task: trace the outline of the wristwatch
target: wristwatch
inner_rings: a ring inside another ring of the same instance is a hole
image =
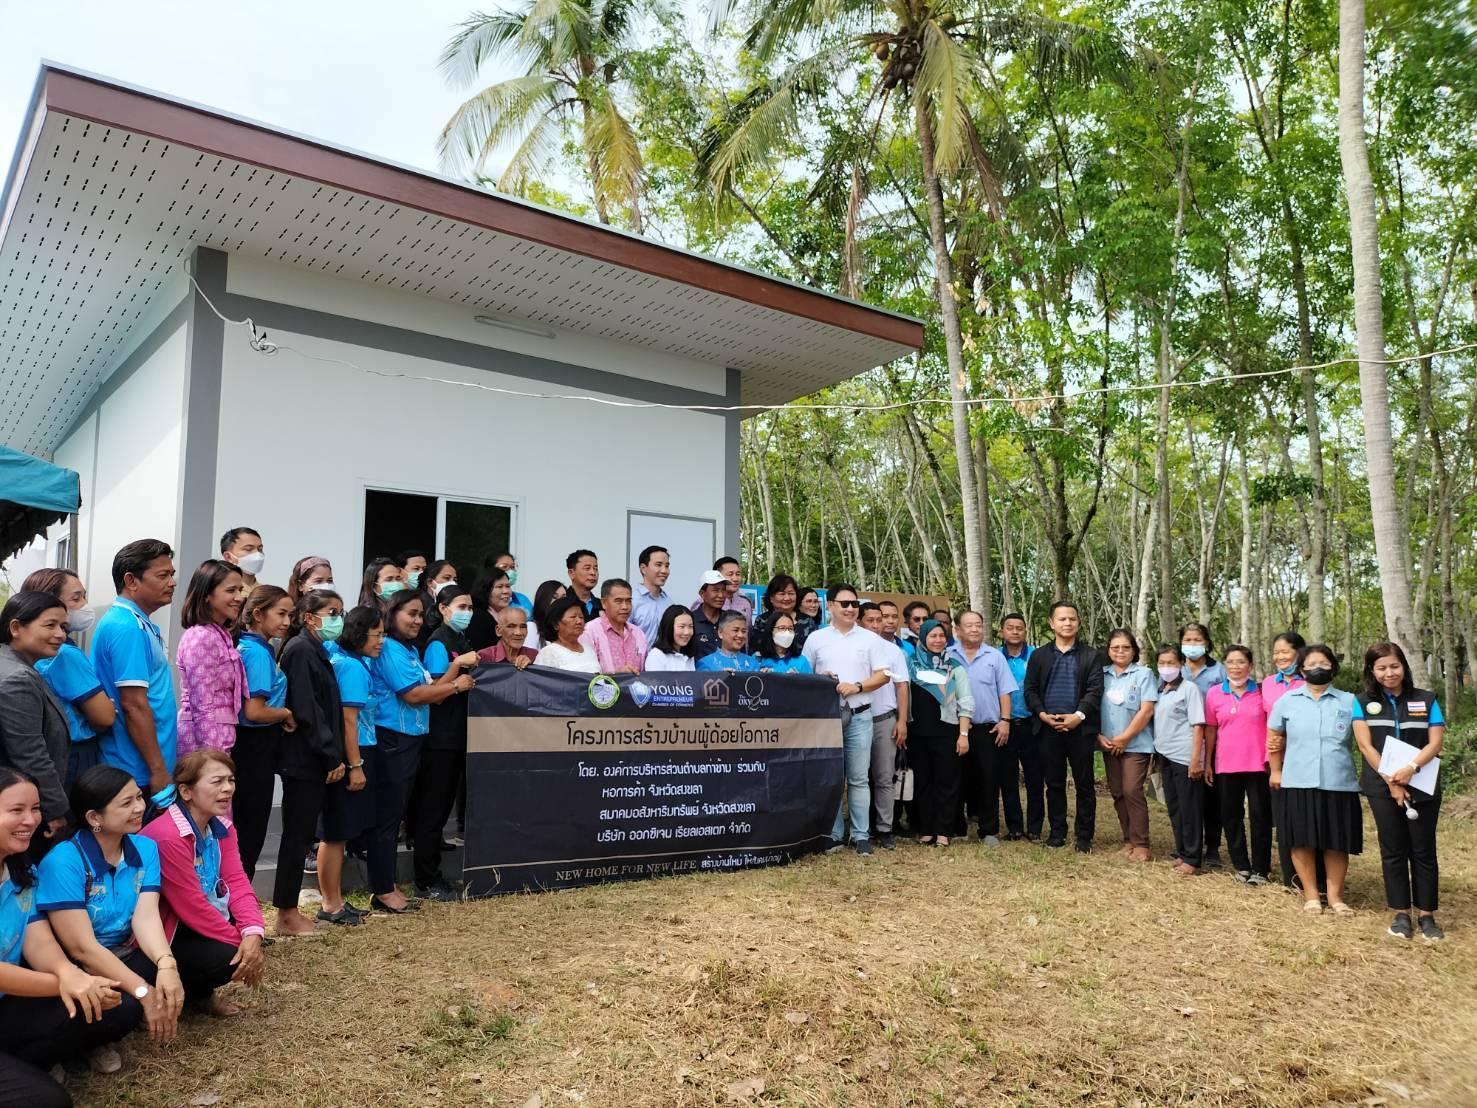
[[[133,995],[137,1000],[142,1001],[147,997],[150,987],[146,984],[141,984],[133,990]]]

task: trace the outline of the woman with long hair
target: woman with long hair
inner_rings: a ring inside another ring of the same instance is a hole
[[[498,621],[500,616],[512,603],[513,590],[507,573],[497,568],[486,570],[470,589],[471,617],[463,633],[472,649],[478,651],[492,647],[498,641]],[[439,626],[441,617],[438,609],[436,619]]]
[[[537,649],[546,641],[552,641],[545,631],[547,617],[554,602],[566,595],[567,587],[564,583],[550,579],[541,583],[535,591],[532,607],[527,646]]]
[[[62,707],[35,667],[40,660],[55,657],[65,640],[66,610],[56,595],[24,590],[10,597],[0,612],[0,766],[10,766],[28,776],[39,788],[45,823],[39,845],[47,845],[67,827],[69,808],[64,783],[70,760],[70,733]]]
[[[1442,797],[1439,779],[1416,786],[1414,776],[1442,754],[1446,721],[1434,691],[1415,687],[1405,654],[1398,644],[1380,641],[1367,649],[1360,689],[1354,708],[1353,731],[1364,761],[1359,782],[1376,824],[1387,904],[1394,915],[1387,934],[1409,940],[1413,933],[1410,911],[1414,907],[1421,936],[1432,943],[1445,937],[1434,916],[1439,904],[1439,871],[1437,853],[1437,829]],[[1387,750],[1400,756],[1386,759]],[[1394,741],[1404,746],[1392,749]]]
[[[695,657],[693,643],[695,627],[691,611],[684,605],[672,604],[663,612],[653,643],[647,654],[644,669],[648,671],[667,671],[682,672],[695,670]]]
[[[799,633],[800,617],[786,611],[774,610],[761,617],[762,632],[757,636],[760,645],[755,655],[761,672],[808,674],[813,672],[810,664],[801,653],[803,643]]]
[[[183,632],[176,649],[176,662],[181,678],[177,752],[180,756],[204,748],[229,751],[236,742],[236,725],[248,690],[242,659],[230,630],[238,623],[245,596],[245,583],[239,566],[213,558],[199,565],[188,584],[182,611]]]
[[[335,591],[332,566],[328,560],[320,556],[306,556],[295,563],[288,580],[287,591],[289,597],[295,606],[305,592],[317,590]]]
[[[70,1107],[73,1099],[46,1074],[49,1067],[100,1051],[98,1069],[112,1073],[122,1062],[109,1046],[130,1032],[142,1017],[142,1007],[111,975],[89,973],[72,962],[59,945],[48,921],[36,911],[36,877],[27,857],[43,818],[36,783],[13,767],[0,767],[0,863],[4,869],[0,887],[0,1083],[8,1102],[33,1108]]]
[[[82,772],[101,761],[99,736],[111,730],[116,718],[116,707],[103,689],[89,656],[71,641],[64,641],[54,657],[38,659],[35,667],[62,706],[71,736],[68,765],[64,783],[67,791]],[[39,591],[57,596],[67,610],[66,631],[69,636],[87,633],[95,622],[96,612],[89,604],[86,586],[74,572],[64,569],[44,569],[33,572],[24,581],[21,591]]]
[[[762,597],[762,609],[756,619],[756,654],[762,657],[777,657],[768,652],[769,638],[775,617],[782,614],[789,616],[793,624],[795,656],[803,648],[805,640],[818,626],[818,621],[798,609],[802,591],[793,576],[782,573],[771,578]],[[802,590],[814,596],[814,589]]]
[[[407,589],[404,567],[393,558],[379,557],[370,561],[365,568],[358,600],[358,605],[378,604],[383,608],[394,595]]]
[[[236,775],[232,812],[240,855],[246,875],[253,878],[264,842],[272,805],[276,773],[283,735],[293,733],[297,725],[290,709],[286,708],[287,680],[274,655],[271,642],[285,638],[292,622],[293,606],[284,589],[260,583],[243,605],[238,649],[245,672],[246,696],[236,728],[236,741],[231,753]]]

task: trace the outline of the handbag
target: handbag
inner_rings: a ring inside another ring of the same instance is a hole
[[[914,798],[914,772],[908,765],[906,748],[900,748],[897,752],[893,780],[895,802],[911,802]]]

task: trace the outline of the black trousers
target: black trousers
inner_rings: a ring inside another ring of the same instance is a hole
[[[1073,780],[1075,799],[1074,832],[1078,845],[1089,845],[1094,838],[1096,806],[1094,767],[1095,738],[1080,726],[1063,733],[1042,725],[1038,738],[1041,745],[1046,806],[1050,839],[1065,841],[1067,833],[1066,780],[1069,767]]]
[[[411,735],[383,727],[376,727],[379,772],[366,784],[373,798],[374,811],[373,822],[365,836],[370,886],[372,894],[385,895],[396,888],[398,834],[419,766],[423,737]],[[439,852],[439,833],[430,845]]]
[[[228,944],[200,934],[180,923],[171,941],[171,949],[176,959],[187,1005],[202,1006],[208,1002],[213,991],[229,982],[236,968],[231,963],[238,948],[236,944]]]
[[[421,752],[420,763],[415,781],[412,810],[415,814],[415,822],[409,829],[414,841],[414,872],[416,885],[422,889],[447,882],[441,870],[443,830],[449,818],[461,786],[466,757],[464,752],[456,750],[426,749]]]
[[[53,1065],[84,1057],[98,1047],[121,1039],[139,1024],[143,1014],[141,1004],[124,990],[120,1005],[104,1012],[100,1019],[88,1024],[80,1013],[69,1018],[59,997],[0,996],[0,1105],[33,1108],[40,1106],[69,1106],[74,1102],[66,1090],[52,1081],[46,1071]]]
[[[1202,806],[1204,856],[1218,855],[1222,844],[1223,830],[1222,802],[1219,791],[1219,777],[1212,784],[1201,782],[1203,795]]]
[[[1277,843],[1280,869],[1283,885],[1289,888],[1301,888],[1292,862],[1291,850],[1287,842],[1285,804],[1284,794],[1280,788],[1272,791],[1272,813],[1274,824],[1277,830]],[[1322,851],[1315,851],[1316,870],[1318,891],[1322,893],[1326,892],[1326,876],[1324,859]]]
[[[325,778],[307,779],[282,776],[283,791],[281,809],[281,835],[273,893],[273,904],[277,909],[297,908],[303,880],[305,855],[315,842],[318,821],[322,812],[326,786]]]
[[[1204,854],[1204,831],[1203,820],[1205,787],[1203,781],[1190,778],[1188,766],[1161,757],[1160,764],[1166,804],[1173,832],[1175,850],[1182,862],[1196,868],[1202,866]]]
[[[972,724],[970,732],[970,751],[963,761],[962,770],[970,791],[969,814],[977,824],[980,837],[1000,834],[1000,791],[997,750],[994,732],[995,723]]]
[[[1045,802],[1043,769],[1040,754],[1040,743],[1034,732],[1034,723],[1029,717],[1011,720],[1010,737],[1005,747],[996,747],[996,776],[1001,795],[1007,833],[1025,834],[1032,838],[1039,838],[1045,818]],[[1026,800],[1023,818],[1020,789],[1023,777]]]
[[[280,725],[275,724],[262,727],[237,726],[237,741],[230,754],[236,766],[236,791],[232,806],[232,816],[237,834],[242,864],[248,877],[254,877],[256,866],[266,837],[272,804],[278,757],[283,735]]]
[[[1215,792],[1219,798],[1220,819],[1224,830],[1225,842],[1234,870],[1270,877],[1271,862],[1272,816],[1269,772],[1231,773],[1217,775]],[[1211,847],[1208,828],[1205,836],[1207,852]],[[1250,825],[1249,850],[1246,823]]]
[[[1419,818],[1413,821],[1408,819],[1405,811],[1388,795],[1366,797],[1376,824],[1387,903],[1394,910],[1409,910],[1412,906],[1419,911],[1435,913],[1439,904],[1439,874],[1436,842],[1441,796],[1439,792],[1431,800],[1414,804]]]
[[[953,835],[961,777],[961,757],[956,753],[957,731],[950,725],[945,732],[910,736],[908,747],[910,764],[914,771],[914,792],[918,810],[918,832],[924,836]]]

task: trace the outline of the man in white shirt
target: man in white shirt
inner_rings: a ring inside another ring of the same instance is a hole
[[[860,622],[864,628],[879,635],[892,658],[888,666],[889,678],[873,695],[871,712],[873,724],[870,779],[872,804],[878,845],[884,849],[895,849],[892,825],[896,804],[894,784],[898,752],[906,747],[909,712],[909,671],[907,659],[901,648],[883,636],[886,620],[882,606],[868,601],[860,606]]]
[[[833,585],[828,594],[830,623],[807,637],[802,653],[816,674],[834,676],[842,703],[843,746],[847,792],[834,820],[830,853],[844,847],[848,819],[858,855],[872,854],[869,833],[871,796],[870,781],[873,730],[871,718],[872,694],[891,680],[888,670],[893,660],[881,637],[858,625],[859,603],[857,590],[849,584]]]
[[[661,618],[673,601],[664,588],[670,573],[670,561],[669,552],[666,548],[654,545],[643,548],[638,558],[638,569],[642,579],[633,592],[633,608],[630,621],[642,631],[648,643],[654,643]]]

